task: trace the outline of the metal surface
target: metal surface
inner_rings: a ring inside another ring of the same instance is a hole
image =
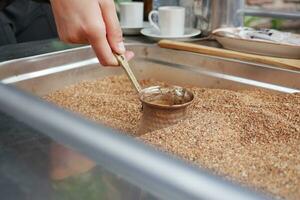
[[[129,138],[118,135],[111,130],[74,116],[31,96],[25,94],[1,84],[0,109],[48,135],[61,143],[72,146],[92,158],[100,165],[114,173],[123,177],[130,182],[164,199],[261,199],[255,195],[212,176],[201,170],[192,168],[181,162],[157,152]],[[280,69],[270,66],[253,64],[239,61],[159,48],[155,45],[131,45],[127,48],[135,51],[136,57],[133,61],[134,71],[139,80],[153,78],[174,85],[192,85],[201,87],[233,89],[237,90],[263,88],[278,92],[294,93],[300,91],[300,73],[296,71]],[[74,49],[0,63],[0,78],[2,83],[15,86],[36,96],[42,96],[50,92],[84,80],[93,80],[103,78],[111,75],[122,74],[124,70],[114,67],[100,67],[90,46]]]
[[[136,56],[131,63],[135,74],[139,80],[151,78],[166,82],[173,85],[193,85],[202,87],[217,88],[235,89],[264,88],[276,91],[290,93],[299,92],[300,86],[299,72],[291,70],[281,69],[272,66],[260,65],[245,62],[241,62],[231,59],[225,59],[186,52],[158,48],[156,45],[129,45],[128,48],[134,51]],[[123,74],[123,69],[114,67],[100,67],[90,46],[44,55],[4,62],[0,64],[0,78],[2,83],[13,84],[20,88],[39,96],[45,95],[50,92],[78,82],[82,80],[92,80],[102,78],[110,75]]]
[[[198,28],[202,31],[204,35],[209,35],[213,30],[224,26],[227,27],[236,27],[243,26],[243,15],[237,11],[244,9],[244,0],[196,0],[195,7],[195,12],[197,17],[196,26]]]
[[[111,172],[124,178],[131,183],[149,192],[162,199],[171,199],[175,200],[190,199],[208,199],[237,200],[241,199],[248,200],[252,200],[267,199],[267,197],[261,196],[243,188],[232,184],[214,176],[210,175],[205,171],[192,167],[181,161],[160,152],[158,152],[131,138],[123,136],[112,130],[73,115],[30,95],[21,92],[4,84],[0,84],[0,110],[3,111],[24,123],[45,134],[59,142],[72,147],[90,157],[101,166]],[[12,101],[12,99],[17,99],[20,101]]]
[[[131,68],[124,55],[115,55],[115,56],[117,59],[120,65],[121,66],[123,67],[126,73],[133,85],[137,92],[140,93],[142,89],[134,74],[131,69]]]
[[[187,116],[187,108],[192,102],[194,98],[193,93],[189,91],[184,88],[176,86],[163,87],[159,86],[154,86],[147,88],[143,89],[140,94],[140,99],[142,103],[143,110],[143,114],[141,119],[138,133],[141,135],[145,133],[168,127],[176,124],[182,120]]]

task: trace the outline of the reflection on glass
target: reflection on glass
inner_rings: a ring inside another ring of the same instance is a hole
[[[138,188],[134,186],[115,174],[111,174],[95,163],[83,155],[63,145],[57,143],[40,133],[35,131],[28,127],[1,113],[0,114],[0,190],[1,200],[12,199],[16,200],[23,199],[35,200],[36,199],[75,200],[90,199],[88,200],[111,199],[117,200],[136,199],[140,200],[149,199],[157,199]]]

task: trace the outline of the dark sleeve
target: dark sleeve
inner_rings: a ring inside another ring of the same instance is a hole
[[[34,0],[32,1],[43,3],[50,3],[50,0]]]
[[[13,1],[14,0],[0,0],[0,11],[3,9]]]
[[[0,11],[1,11],[14,1],[15,0],[0,0]],[[34,0],[32,1],[43,3],[50,3],[50,0]]]

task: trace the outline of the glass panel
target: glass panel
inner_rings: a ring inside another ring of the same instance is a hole
[[[88,158],[65,146],[57,143],[48,137],[39,132],[34,130],[29,127],[0,112],[0,191],[1,199],[12,199],[16,200],[21,199],[48,199],[63,200],[70,199],[75,200],[90,199],[88,200],[99,199],[134,199],[147,200],[158,199],[140,189],[134,186],[118,176],[105,170]]]

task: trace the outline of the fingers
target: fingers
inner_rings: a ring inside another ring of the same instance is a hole
[[[126,51],[123,41],[122,33],[116,13],[115,8],[114,1],[110,0],[102,0],[104,1],[100,1],[100,8],[102,16],[102,18],[101,23],[105,23],[100,26],[105,27],[106,34],[104,38],[100,39],[100,35],[96,41],[90,41],[96,53],[96,54],[100,60],[101,64],[106,65],[118,65],[118,62],[113,55],[113,52],[120,54],[125,54],[126,59],[129,60],[133,58],[134,57],[134,53],[130,51]],[[105,53],[105,55],[100,55],[103,54],[104,48],[107,49],[109,46],[110,48],[110,53]],[[97,46],[105,39],[106,40],[105,44],[106,45],[101,47]]]
[[[95,27],[92,29],[96,29],[98,28],[100,30],[90,30],[88,37],[89,42],[92,46],[94,50],[97,57],[98,57],[99,61],[102,65],[109,66],[118,65],[118,61],[116,59],[113,54],[110,46],[106,38],[106,33],[102,25],[102,29],[101,27]]]
[[[107,36],[108,41],[113,51],[119,54],[124,54],[126,51],[123,41],[122,32],[120,27],[118,18],[116,12],[115,5],[113,0],[101,0],[103,1],[99,1],[104,22],[106,26]]]
[[[110,47],[107,41],[105,36],[103,37],[100,36],[102,35],[97,35],[99,36],[95,36],[89,37],[89,42],[92,46],[94,50],[96,55],[98,58],[100,63],[105,66],[111,66],[118,65],[118,62],[114,56]]]
[[[120,54],[126,54],[126,59],[131,59],[135,55],[131,52],[126,52],[123,41],[122,33],[115,10],[114,0],[90,0],[87,2],[80,0],[51,0],[51,3],[60,39],[66,42],[77,43],[90,43],[92,46],[99,60],[102,65],[119,65],[113,54],[113,52]]]
[[[107,35],[104,22],[101,16],[101,15],[97,18],[96,17],[96,22],[94,18],[94,22],[92,25],[88,25],[86,28],[86,32],[89,43],[91,44],[95,52],[95,53],[99,60],[102,65],[111,66],[118,65],[118,62],[113,54],[112,50],[107,40]],[[99,9],[100,15],[101,11],[99,7]]]

